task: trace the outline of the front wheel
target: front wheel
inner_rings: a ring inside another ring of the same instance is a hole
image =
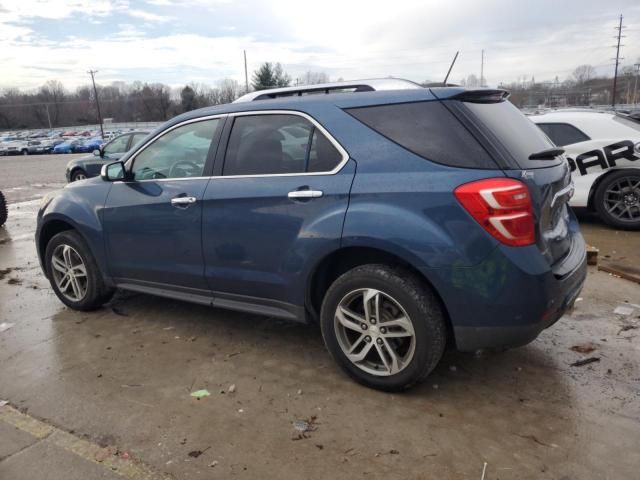
[[[21,152],[22,155],[28,155],[29,153],[27,149],[23,149]]]
[[[47,245],[45,255],[45,264],[51,286],[58,297],[64,304],[73,309],[85,311],[97,308],[108,301],[113,294],[113,289],[107,287],[93,255],[82,237],[76,231],[63,231],[52,238]]]
[[[602,180],[595,193],[595,207],[598,214],[603,221],[613,227],[622,229],[635,230],[640,229],[640,170],[621,170],[610,173]]]
[[[441,358],[446,344],[446,332],[444,314],[439,300],[427,285],[408,271],[383,265],[365,265],[353,269],[340,276],[330,287],[324,298],[321,311],[321,325],[324,341],[330,353],[343,370],[356,381],[373,388],[388,391],[397,391],[405,389],[425,378],[435,367]]]
[[[86,179],[87,175],[85,171],[81,169],[76,169],[73,173],[71,177],[71,181],[73,182]]]

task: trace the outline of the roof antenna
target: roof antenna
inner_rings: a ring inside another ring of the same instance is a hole
[[[447,87],[447,81],[451,72],[452,69],[457,59],[459,52],[460,51],[456,51],[456,53],[449,68],[443,83],[443,86]]]

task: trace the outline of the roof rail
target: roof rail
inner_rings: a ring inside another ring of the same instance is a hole
[[[233,103],[247,102],[259,100],[263,100],[294,96],[299,96],[311,94],[323,94],[334,93],[343,90],[358,92],[386,90],[418,89],[423,87],[416,83],[408,80],[393,78],[385,78],[381,79],[375,79],[333,82],[321,84],[276,88],[264,90],[260,90],[248,93],[236,99]]]

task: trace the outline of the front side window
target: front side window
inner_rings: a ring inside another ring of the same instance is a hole
[[[287,174],[313,172],[328,172],[336,168],[343,157],[333,144],[310,122],[301,116],[285,114],[239,116],[235,119],[226,152],[223,172],[224,176],[244,175]]]
[[[125,153],[129,139],[129,135],[123,135],[113,140],[107,144],[104,148],[104,154],[110,154]]]
[[[590,140],[588,136],[580,130],[572,125],[564,123],[541,123],[537,125],[557,146],[561,147],[572,144]]]
[[[187,124],[170,131],[157,139],[138,154],[134,160],[132,173],[135,180],[195,177],[202,176],[211,144],[220,125],[220,119],[211,119]]]

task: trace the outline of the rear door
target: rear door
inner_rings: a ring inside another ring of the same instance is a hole
[[[250,305],[258,306],[259,311],[281,316],[300,317],[304,301],[305,273],[311,260],[335,249],[340,243],[342,227],[355,167],[344,149],[331,139],[320,125],[308,116],[294,112],[265,112],[250,114],[234,114],[223,163],[216,161],[216,173],[205,191],[203,218],[203,246],[208,286],[214,291],[214,304],[251,310]]]
[[[539,153],[556,147],[536,125],[508,101],[486,102],[472,100],[459,102],[472,117],[492,151],[497,156],[505,174],[510,177],[523,181],[529,187],[537,222],[537,246],[552,267],[569,255],[574,244],[574,235],[577,235],[577,224],[568,207],[568,203],[573,193],[573,186],[569,166],[564,155],[551,156],[547,159],[530,159],[532,154]]]

